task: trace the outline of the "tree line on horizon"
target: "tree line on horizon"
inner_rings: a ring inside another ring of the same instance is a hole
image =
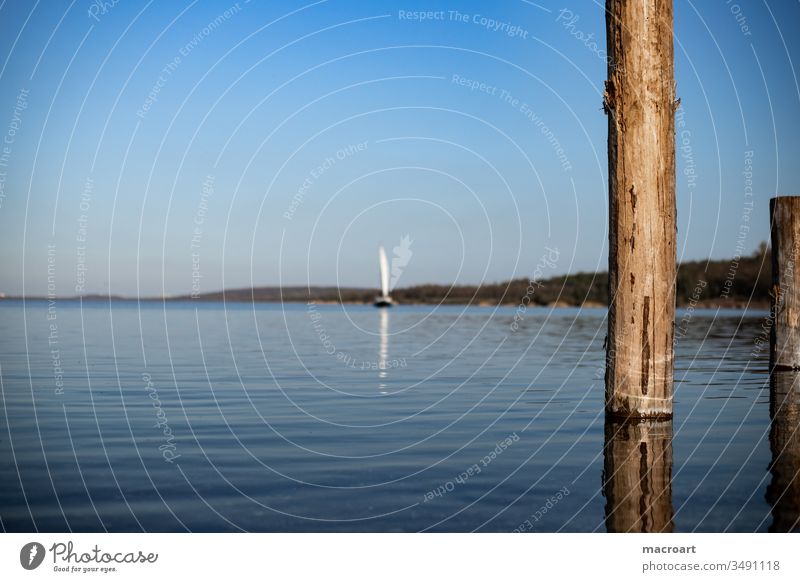
[[[390,295],[400,304],[441,304],[517,305],[527,296],[526,303],[539,306],[555,305],[608,305],[608,272],[589,273],[585,272],[552,277],[538,281],[523,279],[477,285],[455,285],[425,284],[395,289]],[[750,255],[724,260],[701,260],[684,262],[678,265],[676,299],[678,306],[698,304],[723,307],[764,306],[769,303],[771,282],[771,250],[765,241]],[[371,289],[324,287],[290,287],[284,288],[264,287],[260,288],[233,290],[203,295],[200,299],[236,301],[304,301],[368,303],[373,301],[376,291]]]
[[[517,304],[527,295],[531,304],[542,306],[557,304],[576,305],[608,305],[608,272],[593,273],[579,273],[557,276],[539,281],[519,279],[501,283],[465,286],[420,285],[394,290],[391,296],[401,303],[441,303]],[[698,304],[738,307],[748,304],[762,306],[769,303],[771,283],[771,253],[767,243],[763,243],[750,255],[727,260],[689,261],[678,265],[676,299],[678,306]]]

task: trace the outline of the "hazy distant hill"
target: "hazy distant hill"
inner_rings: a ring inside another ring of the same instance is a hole
[[[517,305],[527,294],[531,304],[542,305],[560,304],[569,305],[606,305],[608,280],[607,272],[594,273],[578,273],[536,281],[533,286],[529,280],[522,279],[476,286],[450,286],[435,284],[428,284],[396,289],[391,294],[399,303],[450,304]],[[694,300],[701,304],[735,307],[768,305],[771,280],[771,259],[769,247],[764,243],[751,255],[737,260],[692,261],[678,265],[677,302],[683,306]],[[261,287],[221,291],[202,295],[195,300],[205,301],[273,301],[302,302],[309,301],[370,303],[377,292],[373,289],[324,287]],[[189,296],[171,298],[186,300]]]
[[[564,305],[607,306],[608,277],[606,272],[564,275],[533,282],[523,279],[478,285],[451,286],[436,284],[427,284],[395,289],[390,295],[401,304],[434,304],[519,305],[527,295],[526,303],[537,305]],[[734,260],[692,261],[679,264],[676,297],[679,306],[685,306],[693,302],[702,306],[739,307],[765,307],[769,305],[771,281],[771,254],[767,243],[761,243],[759,249],[750,255]],[[202,294],[193,299],[190,295],[142,298],[141,301],[174,301],[179,300],[245,302],[317,302],[372,303],[378,289],[323,287],[293,287],[263,287],[225,290]],[[122,301],[133,299],[119,296],[87,295],[81,298],[85,301]],[[12,300],[21,298],[0,296],[0,300]],[[27,300],[45,300],[45,297],[28,297]],[[61,300],[78,298],[60,297]]]
[[[218,301],[222,300],[238,302],[242,301],[247,302],[251,301],[264,302],[305,302],[310,300],[321,301],[366,302],[372,301],[376,291],[367,289],[326,287],[258,287],[256,288],[237,289],[213,292],[199,295],[195,300],[206,301]],[[185,300],[192,299],[187,295],[172,298],[170,299]]]

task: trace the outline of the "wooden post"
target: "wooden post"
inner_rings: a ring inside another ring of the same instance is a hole
[[[674,114],[676,109],[674,76],[672,27],[673,15],[672,0],[606,0],[608,68],[604,105],[609,121],[608,149],[609,169],[609,302],[606,365],[606,411],[610,416],[628,418],[669,418],[672,414],[673,354],[676,270],[676,220]]]
[[[771,422],[769,439],[772,458],[769,468],[772,478],[766,490],[766,498],[772,507],[773,521],[769,528],[769,532],[789,532],[800,531],[800,373],[792,371],[773,371],[770,377],[770,412]]]
[[[672,421],[639,420],[618,422],[607,420],[605,426],[604,470],[603,475],[603,493],[606,499],[605,514],[606,528],[609,533],[634,532],[638,533],[673,532],[673,513],[671,483],[672,471]]]
[[[773,324],[771,330],[770,354],[771,366],[775,369],[800,369],[800,272],[795,269],[800,247],[800,196],[783,196],[770,199],[772,274],[772,312]]]

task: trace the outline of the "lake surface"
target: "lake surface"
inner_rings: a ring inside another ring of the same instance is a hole
[[[768,344],[761,344],[767,312],[714,311],[678,312],[674,422],[628,426],[607,425],[603,414],[605,309],[532,309],[523,314],[518,330],[512,330],[515,308],[399,306],[387,311],[365,306],[192,303],[81,302],[4,301],[0,303],[0,357],[2,388],[0,423],[0,518],[6,531],[642,531],[762,531],[792,528],[798,517],[798,422],[795,408],[774,409],[771,423]]]

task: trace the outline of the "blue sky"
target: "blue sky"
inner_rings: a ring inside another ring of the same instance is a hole
[[[49,264],[58,295],[99,292],[149,296],[255,285],[319,285],[377,286],[377,246],[384,243],[390,255],[405,234],[412,239],[410,259],[397,284],[497,281],[531,275],[548,248],[559,250],[559,261],[543,275],[607,268],[606,118],[601,110],[605,43],[603,4],[595,2],[361,2],[338,0],[314,2],[108,2],[76,2],[5,1],[0,7],[0,128],[6,149],[0,169],[0,293],[46,294]],[[687,2],[675,1],[676,78],[682,105],[678,158],[679,255],[684,259],[732,257],[739,250],[749,253],[768,237],[768,198],[777,194],[800,194],[800,94],[794,63],[800,63],[799,2]],[[416,11],[436,11],[435,19],[420,21],[407,16]]]

